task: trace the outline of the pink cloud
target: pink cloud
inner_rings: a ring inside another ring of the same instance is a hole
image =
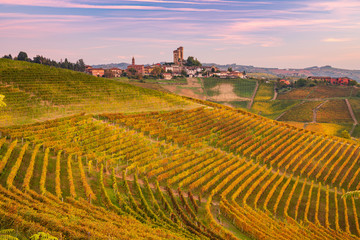
[[[350,38],[326,38],[321,41],[326,42],[336,42],[334,43],[339,42],[348,42],[353,40]]]
[[[99,5],[83,4],[73,3],[69,1],[47,0],[28,0],[30,1],[24,0],[15,1],[9,0],[0,0],[0,4],[16,5],[33,6],[53,7],[68,8],[94,9],[120,10],[165,10],[170,11],[193,12],[224,12],[227,10],[213,9],[208,9],[186,8],[173,8],[154,6],[150,6],[128,5]]]
[[[338,20],[328,19],[273,19],[267,18],[269,19],[263,19],[259,20],[255,19],[245,19],[241,21],[234,23],[229,27],[229,31],[253,31],[273,29],[288,27],[294,29],[297,27],[303,27],[312,28],[317,27],[320,25],[325,25],[332,26],[332,24],[338,22]]]

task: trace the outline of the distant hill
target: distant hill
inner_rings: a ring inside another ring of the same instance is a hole
[[[271,74],[275,75],[279,77],[289,76],[296,77],[321,76],[340,77],[348,77],[359,82],[360,82],[360,70],[354,70],[335,68],[330,66],[326,66],[320,67],[316,66],[302,69],[290,69],[268,68],[258,67],[243,65],[232,64],[222,65],[211,63],[206,63],[202,65],[209,66],[215,66],[221,69],[225,70],[230,67],[234,70],[241,71],[245,71],[248,73],[262,73]]]
[[[115,68],[126,69],[128,65],[129,66],[131,64],[127,63],[122,62],[124,63],[119,63],[103,64],[93,65],[93,67],[98,68],[102,68],[106,69]]]

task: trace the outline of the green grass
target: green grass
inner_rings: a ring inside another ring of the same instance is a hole
[[[197,105],[178,96],[150,89],[141,88],[122,82],[127,79],[121,78],[116,80],[103,78],[99,78],[78,72],[25,62],[4,59],[0,59],[0,94],[6,95],[4,101],[7,105],[0,110],[0,126],[6,126],[14,124],[21,124],[32,123],[39,120],[45,120],[74,114],[82,112],[90,113],[113,112],[129,112],[177,109]]]
[[[214,88],[222,84],[231,84],[234,88],[234,92],[238,97],[251,98],[253,94],[256,85],[256,81],[255,80],[243,79],[231,79],[209,78],[204,78],[203,80],[204,84],[204,88],[207,95],[208,96],[215,96],[220,94],[219,90],[214,90]]]
[[[274,119],[280,115],[280,114],[294,106],[299,103],[299,101],[293,100],[277,100],[273,101],[255,101],[251,109],[252,112],[269,118]]]
[[[307,122],[311,122],[313,119],[313,111],[311,111],[323,102],[320,101],[311,101],[307,102],[304,102],[297,105],[285,112],[285,114],[281,116],[279,120],[282,121],[288,121]]]
[[[274,84],[272,83],[261,83],[259,86],[258,90],[256,94],[255,99],[257,101],[262,101],[271,100],[273,98],[274,94]]]

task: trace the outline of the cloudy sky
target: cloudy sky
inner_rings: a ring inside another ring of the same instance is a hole
[[[19,51],[26,51],[30,57],[40,54],[57,60],[67,58],[73,62],[82,57],[87,64],[130,62],[133,55],[138,63],[153,63],[172,60],[172,51],[179,46],[184,46],[184,56],[195,56],[202,62],[223,64],[232,63],[265,67],[294,68],[329,65],[351,69],[360,69],[360,0],[278,0],[274,1],[256,0],[137,0],[120,1],[116,0],[0,0],[0,56],[11,53],[15,57]]]

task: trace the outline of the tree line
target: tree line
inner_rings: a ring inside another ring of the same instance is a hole
[[[76,71],[83,72],[85,71],[85,64],[83,60],[84,59],[80,59],[75,63],[69,62],[67,58],[63,61],[58,62],[54,60],[38,55],[36,55],[33,59],[29,58],[26,52],[20,51],[18,55],[19,56],[14,57],[13,58],[11,54],[7,55],[5,55],[1,58],[16,60],[20,61],[24,61],[41,64],[55,67],[60,68],[68,69]]]

